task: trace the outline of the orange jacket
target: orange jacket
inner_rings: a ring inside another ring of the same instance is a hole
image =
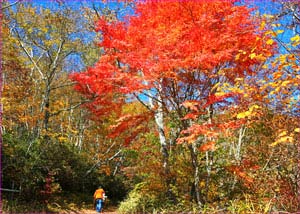
[[[102,189],[97,189],[94,194],[94,200],[99,199],[104,199],[105,191]]]

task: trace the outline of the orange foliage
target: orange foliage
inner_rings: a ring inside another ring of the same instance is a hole
[[[250,187],[250,186],[254,181],[254,179],[247,174],[242,166],[239,166],[233,165],[229,167],[228,166],[228,170],[234,174],[240,179],[243,181],[245,186]]]
[[[208,142],[200,146],[199,150],[203,152],[210,151],[214,151],[215,149],[215,142],[211,141],[212,142]]]

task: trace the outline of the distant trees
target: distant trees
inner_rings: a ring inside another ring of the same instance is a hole
[[[80,14],[89,12],[91,17],[96,15],[81,7],[73,7],[67,4],[51,2],[47,5],[42,6],[36,2],[20,2],[3,9],[3,22],[2,33],[3,42],[2,57],[3,91],[1,99],[4,108],[3,123],[3,135],[4,155],[2,161],[4,165],[3,183],[5,188],[12,188],[21,189],[21,197],[30,199],[29,195],[41,196],[42,189],[46,195],[50,194],[44,188],[51,179],[63,191],[83,191],[91,191],[99,184],[99,180],[115,169],[118,162],[114,163],[115,146],[110,145],[110,141],[105,141],[105,132],[100,130],[106,125],[90,120],[88,112],[79,106],[91,101],[82,97],[72,89],[73,85],[68,76],[71,71],[77,72],[88,65],[92,65],[94,61],[100,54],[93,39],[96,35],[87,23],[94,24]],[[99,162],[101,158],[101,165],[95,163]]]
[[[66,90],[66,86],[70,88],[71,84],[66,77],[66,64],[70,57],[80,54],[80,46],[83,46],[83,42],[77,35],[83,31],[76,23],[79,19],[74,11],[60,7],[55,12],[48,9],[33,7],[28,4],[18,4],[15,9],[16,11],[12,9],[5,11],[5,23],[9,31],[9,34],[5,43],[11,44],[21,58],[24,68],[31,70],[27,78],[31,79],[33,86],[31,86],[32,91],[31,95],[35,98],[30,103],[31,107],[30,112],[26,112],[29,108],[24,112],[24,117],[35,117],[34,124],[31,124],[32,134],[37,137],[41,135],[49,135],[49,130],[53,129],[49,121],[63,109],[73,109],[75,100],[65,100],[59,104],[60,101],[54,95],[57,90]],[[77,66],[83,66],[78,63]],[[36,105],[31,105],[33,102]]]

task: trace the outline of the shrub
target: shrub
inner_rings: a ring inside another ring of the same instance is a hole
[[[147,185],[147,183],[144,182],[137,184],[134,189],[130,192],[127,199],[120,204],[118,212],[123,213],[138,213],[142,212],[151,211],[160,206],[160,200],[159,195],[153,195],[155,194],[148,192],[150,193],[144,192],[144,191]]]

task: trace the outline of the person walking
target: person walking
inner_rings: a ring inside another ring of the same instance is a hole
[[[96,210],[98,213],[102,213],[103,209],[103,206],[105,199],[106,198],[104,189],[100,186],[99,186],[97,190],[95,192],[93,198],[94,196],[94,203]]]

